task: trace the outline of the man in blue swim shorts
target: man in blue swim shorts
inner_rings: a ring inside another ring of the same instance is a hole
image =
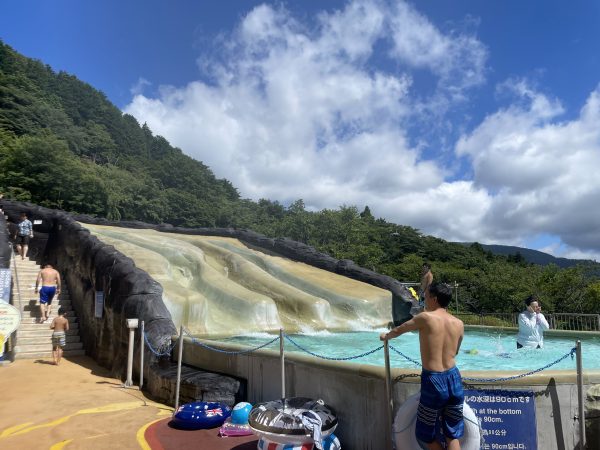
[[[416,428],[416,436],[422,448],[440,450],[444,447],[436,439],[436,433],[441,419],[442,430],[446,440],[446,448],[450,450],[460,450],[459,438],[464,434],[463,409],[464,398],[461,375],[455,364],[455,357],[458,353],[464,334],[464,324],[446,310],[452,298],[452,288],[446,283],[433,282],[425,291],[425,310],[408,321],[380,336],[382,342],[410,331],[419,331],[419,336],[422,367],[420,401],[417,413]]]
[[[41,282],[42,286],[39,290],[40,302],[40,322],[42,323],[48,320],[51,312],[51,307],[54,296],[60,294],[61,286],[61,280],[59,272],[54,269],[50,264],[46,264],[39,273],[36,282],[35,291],[37,294],[39,285]]]

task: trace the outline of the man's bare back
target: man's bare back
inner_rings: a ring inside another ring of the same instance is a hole
[[[60,275],[58,271],[54,269],[50,266],[46,266],[39,272],[37,281],[36,285],[41,282],[42,286],[56,286],[60,292],[61,282]]]
[[[464,327],[461,321],[447,312],[446,309],[440,308],[433,311],[425,311],[415,317],[419,331],[420,349],[423,368],[431,371],[440,372],[448,370],[455,366],[455,357],[459,350],[462,340],[464,332]]]
[[[382,333],[381,339],[386,340],[411,331],[419,331],[421,357],[423,368],[432,371],[445,371],[455,366],[455,356],[458,354],[464,333],[464,327],[463,322],[449,313],[445,308],[433,303],[427,295],[426,298],[425,310],[400,326],[395,328],[388,333]]]

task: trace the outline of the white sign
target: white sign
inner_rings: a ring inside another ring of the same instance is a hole
[[[6,303],[0,302],[0,360],[4,350],[4,346],[6,339],[11,333],[17,329],[20,323],[21,318],[20,313],[18,309],[11,305]]]
[[[104,292],[102,291],[95,291],[95,318],[101,318],[103,317],[104,297]]]
[[[39,220],[35,220],[33,221],[33,225],[38,225],[42,224],[42,220],[40,218]]]

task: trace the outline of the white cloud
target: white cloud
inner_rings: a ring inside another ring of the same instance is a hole
[[[152,85],[153,84],[146,79],[142,77],[139,77],[137,81],[130,89],[130,93],[134,96],[142,94],[145,88]]]
[[[369,205],[375,214],[450,240],[521,244],[529,237],[545,232],[562,238],[562,252],[600,252],[600,216],[594,210],[600,191],[592,170],[600,165],[600,92],[594,90],[576,120],[559,121],[564,109],[559,101],[532,88],[523,80],[509,80],[499,88],[515,96],[510,105],[486,117],[474,130],[463,135],[455,145],[456,155],[472,165],[472,179],[449,181],[454,175],[438,161],[424,160],[421,147],[413,142],[428,142],[428,135],[410,136],[410,124],[437,109],[441,115],[424,124],[424,128],[453,128],[456,120],[447,113],[449,107],[464,101],[467,91],[485,81],[487,50],[476,38],[453,30],[444,32],[405,2],[356,1],[333,13],[321,13],[312,27],[295,19],[287,10],[262,4],[248,13],[221,47],[212,51],[217,57],[199,58],[200,78],[185,86],[162,86],[154,99],[138,93],[125,109],[176,146],[210,166],[218,176],[227,178],[247,197],[276,199],[285,203],[301,198],[312,208],[334,208],[343,204]],[[436,81],[434,90],[424,94],[415,90],[415,79],[424,71]],[[382,66],[379,60],[387,58],[389,64]]]
[[[561,122],[562,102],[531,87],[525,80],[509,79],[497,89],[512,96],[510,105],[487,116],[475,129],[463,135],[455,145],[456,156],[472,165],[472,179],[459,179],[438,161],[424,160],[421,146],[427,135],[411,136],[409,125],[428,117],[425,127],[450,130],[457,125],[447,112],[452,105],[463,103],[467,90],[485,81],[487,50],[476,38],[453,31],[445,33],[406,3],[358,0],[333,13],[321,13],[313,24],[299,22],[284,9],[262,4],[248,13],[228,39],[221,39],[223,46],[211,50],[212,57],[199,58],[200,78],[182,87],[162,86],[154,99],[138,93],[125,109],[175,145],[212,168],[217,176],[229,179],[245,197],[277,199],[285,204],[301,197],[310,209],[333,208],[343,205],[370,206],[375,215],[450,240],[523,245],[535,235],[546,234],[561,238],[552,251],[568,257],[600,255],[600,215],[595,212],[600,192],[600,182],[593,172],[600,162],[600,89],[592,93],[576,119]],[[424,94],[415,90],[415,80],[423,70],[437,82],[434,90]],[[446,145],[452,146],[452,134],[445,134]],[[387,67],[373,61],[390,58]],[[140,78],[140,87],[150,83]],[[449,167],[456,167],[459,161],[451,161]]]
[[[475,234],[489,236],[488,241],[516,241],[522,237],[545,233],[558,236],[566,247],[560,250],[570,255],[600,255],[600,217],[594,205],[600,203],[600,184],[593,172],[600,164],[600,89],[592,91],[578,117],[569,121],[558,121],[562,109],[560,103],[530,89],[520,89],[519,93],[527,99],[526,105],[508,107],[489,116],[471,133],[461,138],[456,147],[457,154],[468,157],[473,166],[475,185],[494,194],[492,203]]]
[[[414,30],[426,26],[426,34],[435,34],[449,50],[443,57],[444,70],[432,69],[435,77],[446,77],[446,73],[465,65],[463,72],[482,72],[480,62],[461,58],[472,50],[459,51],[464,39],[443,35],[408,6],[399,9],[384,2],[355,0],[339,11],[319,14],[316,27],[311,28],[299,22],[284,9],[261,4],[245,16],[224,47],[219,61],[202,59],[198,64],[212,83],[199,80],[182,87],[161,87],[157,99],[137,95],[125,109],[186,152],[209,165],[217,175],[231,180],[244,195],[255,199],[265,197],[287,202],[301,197],[314,208],[333,207],[343,204],[361,203],[364,198],[372,198],[379,203],[392,202],[417,189],[434,189],[443,181],[445,174],[434,162],[421,160],[420,148],[411,146],[407,139],[406,124],[415,114],[410,70],[392,72],[379,69],[368,63],[378,43],[389,46],[391,28],[401,26],[403,21]],[[411,67],[410,55],[390,51],[378,57],[393,57],[392,63]],[[438,67],[436,49],[429,68]],[[420,50],[427,47],[426,42],[419,42]]]
[[[393,54],[409,65],[419,68],[426,68],[439,76],[439,83],[441,87],[450,91],[457,97],[462,97],[463,90],[480,84],[484,81],[485,65],[487,58],[487,50],[475,37],[462,34],[444,34],[425,17],[405,2],[399,2],[395,5],[394,12],[390,18],[390,25],[392,30],[393,48]]]

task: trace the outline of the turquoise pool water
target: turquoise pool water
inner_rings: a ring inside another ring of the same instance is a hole
[[[460,353],[457,357],[457,365],[462,370],[507,370],[528,371],[542,367],[558,359],[569,352],[575,345],[575,338],[545,337],[545,347],[541,349],[516,349],[516,334],[496,332],[482,332],[469,330],[465,336]],[[368,352],[382,345],[378,337],[383,330],[343,333],[318,332],[316,333],[289,335],[291,339],[300,346],[311,352],[328,357],[343,358],[357,355]],[[391,346],[410,358],[420,361],[418,333],[408,333],[390,341]],[[583,359],[584,369],[600,369],[600,338],[582,338]],[[251,347],[262,345],[276,336],[265,333],[231,338],[220,340],[224,342],[233,342]],[[351,361],[364,364],[384,365],[383,349]],[[418,366],[390,349],[390,358],[392,367],[405,368],[417,368]],[[569,357],[550,368],[562,370],[575,370],[576,366],[575,360]],[[303,352],[286,338],[285,345],[286,352]],[[279,350],[279,340],[265,348]]]

